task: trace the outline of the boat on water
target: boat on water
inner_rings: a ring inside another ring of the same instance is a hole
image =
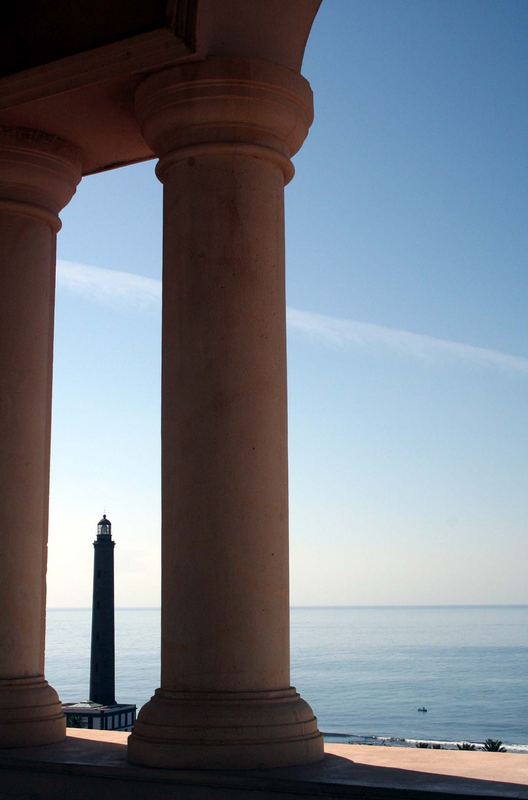
[[[420,707],[422,708],[418,708],[417,711],[420,712],[427,713],[428,709],[425,707]]]

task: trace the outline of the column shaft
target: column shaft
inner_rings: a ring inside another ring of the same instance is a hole
[[[65,735],[64,717],[56,693],[44,680],[44,652],[52,374],[56,233],[60,225],[57,214],[73,192],[80,177],[80,164],[73,148],[48,136],[31,131],[0,128],[0,437],[3,446],[0,464],[0,535],[2,555],[0,565],[0,746],[24,746],[56,741]]]
[[[294,172],[288,159],[301,145],[311,120],[311,93],[305,81],[295,73],[264,62],[227,59],[212,59],[154,75],[139,88],[137,108],[145,137],[160,156],[157,172],[164,185],[162,444],[162,686],[141,712],[129,742],[129,760],[154,766],[198,768],[275,766],[310,762],[322,758],[322,740],[312,711],[289,684],[289,647],[286,356],[284,265],[284,182]]]
[[[0,205],[0,440],[2,444],[2,458],[0,462],[0,528],[2,536],[2,553],[0,591],[2,642],[0,649],[0,680],[14,676],[29,677],[43,673],[44,643],[44,620],[47,517],[43,512],[47,507],[49,488],[49,461],[51,414],[51,385],[55,259],[54,235],[45,221],[3,212]],[[27,241],[36,252],[28,259]]]
[[[165,177],[164,204],[163,376],[162,405],[163,501],[163,562],[162,685],[173,690],[251,691],[289,687],[288,527],[283,202],[284,175],[275,164],[243,155],[208,155],[176,162]]]

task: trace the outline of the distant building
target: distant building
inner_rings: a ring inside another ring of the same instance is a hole
[[[115,704],[111,706],[105,706],[87,701],[81,702],[64,704],[63,709],[67,722],[67,727],[107,730],[131,731],[135,722],[136,716],[136,704]]]
[[[115,700],[115,632],[114,609],[114,543],[111,533],[111,523],[104,514],[97,527],[97,536],[94,542],[94,560],[90,680],[89,700],[83,702],[64,704],[63,709],[69,727],[109,730],[130,730],[135,722],[136,706],[131,704],[117,704]]]

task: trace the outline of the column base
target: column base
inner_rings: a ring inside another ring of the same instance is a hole
[[[128,759],[132,763],[161,768],[204,769],[242,769],[290,766],[312,763],[321,760],[324,755],[322,737],[317,728],[317,721],[308,705],[292,687],[284,690],[252,692],[181,692],[158,689],[152,699],[141,710],[128,743]]]
[[[27,678],[0,679],[0,748],[34,746],[54,743],[63,740],[66,735],[66,722],[57,693],[42,676]]]

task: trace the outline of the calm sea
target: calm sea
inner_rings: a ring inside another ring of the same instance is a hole
[[[291,613],[292,651],[292,682],[316,710],[321,731],[346,736],[346,740],[397,743],[399,739],[445,742],[464,741],[480,742],[489,737],[528,752],[528,606],[472,607],[380,607],[294,608]],[[160,612],[156,609],[117,609],[116,614],[116,688],[118,701],[143,705],[159,684],[159,638]],[[46,658],[47,677],[65,702],[86,699],[88,690],[91,611],[86,609],[48,610]],[[426,707],[426,714],[416,709]]]

